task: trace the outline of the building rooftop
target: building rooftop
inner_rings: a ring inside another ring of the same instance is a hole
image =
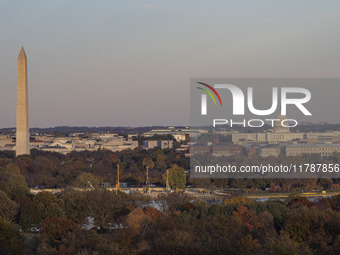
[[[340,147],[340,143],[333,143],[331,144],[325,143],[321,144],[295,144],[287,145],[287,147]]]

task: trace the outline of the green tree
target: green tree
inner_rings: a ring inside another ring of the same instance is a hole
[[[92,255],[98,254],[99,249],[100,249],[103,242],[101,241],[103,241],[95,230],[88,230],[80,229],[78,228],[73,231],[71,235],[72,245],[76,251],[78,251],[77,255],[78,254],[84,254],[82,255],[89,254],[94,254]],[[99,254],[104,254],[104,252],[99,252]],[[107,251],[106,254],[108,253]]]
[[[224,205],[230,205],[228,204],[237,205],[243,205],[247,203],[247,199],[245,197],[241,196],[239,196],[229,199],[225,199],[223,202]]]
[[[305,244],[300,244],[291,239],[287,233],[281,230],[279,238],[272,238],[267,241],[264,246],[262,254],[275,255],[279,254],[282,255],[297,255],[302,254],[311,255],[312,253]]]
[[[283,228],[285,223],[289,218],[291,215],[291,211],[282,201],[278,201],[274,200],[276,201],[268,201],[263,204],[265,208],[263,209],[265,210],[272,214],[274,222],[274,225],[277,231],[279,231]]]
[[[41,223],[42,219],[42,217],[41,212],[38,207],[38,204],[33,202],[34,201],[31,201],[27,202],[21,207],[20,212],[20,224],[25,231],[29,231],[32,227],[37,227],[38,229]]]
[[[7,165],[5,171],[6,174],[11,175],[20,175],[20,169],[16,164],[12,163],[11,163]]]
[[[331,188],[329,187],[333,184],[333,180],[330,178],[321,178],[318,183],[319,185],[326,189]]]
[[[62,198],[64,203],[63,208],[65,214],[68,219],[70,219],[76,223],[80,224],[84,222],[86,215],[86,197],[84,192],[72,190],[68,190],[70,191],[66,191]]]
[[[297,242],[302,242],[306,240],[312,235],[311,228],[311,221],[309,216],[305,214],[296,214],[291,216],[288,220],[285,225],[285,231],[290,235],[291,239],[292,239]]]
[[[58,204],[58,200],[52,193],[48,192],[40,192],[34,196],[33,202],[37,205],[39,211],[42,218],[42,219],[55,217],[58,216],[63,216],[63,213]]]
[[[12,225],[7,221],[4,218],[0,217],[0,254],[7,255],[17,255],[24,254],[24,244],[22,235],[20,233],[19,229],[18,229]]]
[[[6,220],[10,222],[13,222],[15,219],[18,212],[18,208],[19,208],[18,204],[10,199],[5,192],[1,191],[0,192],[0,217],[2,217]]]
[[[154,168],[154,164],[153,160],[149,157],[143,159],[142,164],[144,167],[148,167],[150,169]]]
[[[172,190],[173,189],[183,189],[183,191],[186,187],[186,178],[184,169],[176,165],[173,165],[173,167],[169,169],[168,170],[169,180],[169,184]],[[167,176],[166,172],[163,176],[163,180],[166,181]]]
[[[82,188],[89,188],[93,187],[96,188],[100,187],[100,183],[104,182],[102,181],[104,180],[100,177],[98,177],[90,173],[85,173],[87,172],[80,174],[76,179],[76,186]]]
[[[156,165],[155,163],[156,167],[157,168],[161,170],[165,170],[167,168],[166,159],[167,159],[165,155],[163,154],[165,153],[159,153],[157,156]]]
[[[9,178],[8,186],[9,188],[9,194],[10,198],[16,201],[22,201],[29,193],[29,189],[26,182],[24,177],[21,175],[11,175]]]

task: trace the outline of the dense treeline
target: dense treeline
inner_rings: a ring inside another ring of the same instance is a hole
[[[112,182],[116,179],[117,163],[121,166],[121,179],[139,185],[145,183],[145,167],[149,166],[152,183],[165,183],[164,174],[169,169],[170,185],[173,189],[185,187],[186,184],[205,187],[223,187],[231,186],[243,189],[249,188],[268,187],[273,191],[280,191],[336,185],[336,179],[301,179],[295,180],[237,179],[233,180],[223,179],[214,180],[206,179],[185,180],[184,169],[188,169],[188,160],[184,155],[173,150],[156,148],[151,150],[136,149],[113,153],[109,151],[73,152],[66,155],[32,150],[32,155],[15,157],[12,152],[0,152],[0,254],[169,254],[337,254],[340,247],[340,196],[321,199],[313,203],[305,198],[291,197],[285,201],[258,202],[247,200],[243,197],[228,197],[222,204],[214,203],[209,205],[204,201],[179,193],[169,193],[153,198],[138,194],[110,191],[99,186],[103,181]],[[64,188],[62,193],[41,192],[35,195],[31,195],[28,185],[33,186],[60,187]],[[77,191],[71,187],[87,187],[86,191]],[[93,185],[92,191],[87,181]],[[259,158],[256,160],[273,160]]]
[[[69,189],[57,195],[44,191],[33,196],[23,187],[14,193],[0,191],[0,254],[158,254],[338,254],[340,246],[340,196],[321,199],[315,203],[299,197],[291,197],[285,201],[274,200],[265,202],[248,201],[243,197],[228,198],[221,204],[207,205],[205,201],[193,198],[181,193],[172,193],[159,196],[151,201],[145,195],[118,193],[101,188],[84,192]]]
[[[313,190],[321,190],[325,189],[340,190],[339,179],[337,178],[273,178],[258,178],[264,176],[259,173],[248,174],[250,178],[224,179],[218,179],[211,181],[208,179],[192,180],[193,183],[204,182],[206,187],[216,185],[218,188],[228,186],[241,189],[262,189],[267,188],[274,192],[308,191]],[[242,166],[256,166],[265,165],[278,166],[282,165],[285,166],[294,165],[298,166],[307,164],[312,165],[325,164],[340,165],[340,153],[334,153],[329,156],[322,156],[319,154],[305,154],[297,156],[288,156],[281,154],[277,157],[272,156],[266,157],[262,157],[259,155],[255,155],[249,156],[245,154],[241,155],[214,157],[209,153],[204,154],[196,154],[191,158],[191,162],[195,165],[206,165],[205,162],[209,162],[209,165],[219,165],[221,166],[230,164],[238,169]],[[307,177],[313,176],[316,177],[321,176],[325,177],[325,173],[321,171],[314,174],[310,173],[303,175]],[[275,176],[275,174],[267,174],[267,176]],[[335,172],[331,175],[334,176],[339,172]],[[208,172],[205,176],[209,176]],[[285,177],[283,174],[280,175]]]
[[[155,166],[149,172],[149,177],[152,183],[163,183],[163,175],[167,169],[171,168],[175,164],[185,169],[189,168],[189,160],[185,158],[183,153],[178,153],[173,150],[168,149],[162,150],[158,148],[149,150],[138,149],[113,153],[107,150],[75,152],[64,155],[57,153],[45,152],[37,150],[32,150],[31,155],[27,155],[15,157],[13,152],[0,152],[0,181],[8,179],[8,174],[12,172],[19,173],[24,176],[29,186],[43,186],[47,188],[63,188],[71,186],[75,186],[77,177],[84,173],[89,173],[99,178],[101,182],[115,183],[117,179],[117,164],[120,164],[120,180],[128,182],[132,185],[140,185],[145,183],[145,178],[146,170],[142,163],[145,158],[151,158]]]
[[[29,187],[62,188],[79,186],[85,188],[90,188],[88,181],[95,185],[106,182],[115,185],[117,180],[117,164],[120,164],[120,182],[126,182],[130,185],[144,186],[146,178],[146,167],[143,163],[146,159],[152,161],[152,166],[149,170],[149,183],[162,186],[166,186],[164,177],[166,170],[178,167],[184,171],[189,169],[189,158],[182,152],[177,152],[172,149],[164,149],[156,148],[148,150],[137,148],[133,150],[126,150],[114,153],[107,150],[72,152],[66,155],[38,150],[32,150],[31,155],[15,156],[13,151],[0,151],[0,186],[5,184],[11,174],[15,173],[23,176]],[[259,178],[239,179],[211,179],[207,178],[197,179],[190,179],[187,174],[186,184],[195,187],[224,189],[230,187],[248,191],[258,191],[266,189],[275,192],[286,192],[330,189],[335,190],[340,190],[339,179],[332,179],[328,178],[318,179],[263,179]],[[293,163],[298,164],[327,162],[340,163],[340,154],[335,154],[322,158],[318,155],[306,155],[294,157],[288,157],[281,155],[277,158],[272,157],[264,158],[257,156],[247,157],[246,155],[226,157],[213,157],[209,155],[203,155],[208,162],[228,162],[235,165],[251,165],[270,164],[275,165],[283,163],[288,164]]]

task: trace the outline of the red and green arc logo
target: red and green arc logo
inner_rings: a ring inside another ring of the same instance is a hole
[[[208,89],[204,89],[206,88],[197,87],[197,89],[203,90],[205,92],[211,97],[215,105],[217,105],[217,103],[215,99],[215,98],[212,93],[208,90],[209,88],[217,97],[222,107],[222,102],[220,97],[216,90],[211,86],[205,83],[200,82],[196,82],[199,84],[204,86],[208,88]]]

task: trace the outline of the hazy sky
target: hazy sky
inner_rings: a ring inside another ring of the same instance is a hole
[[[148,0],[73,1],[67,0],[50,1],[46,0],[33,1],[0,0],[0,128],[15,126],[17,56],[23,44],[28,57],[30,127],[45,127],[65,125],[112,126],[189,125],[189,90],[190,78],[205,77],[340,77],[340,0],[248,0],[221,1],[213,0]]]

